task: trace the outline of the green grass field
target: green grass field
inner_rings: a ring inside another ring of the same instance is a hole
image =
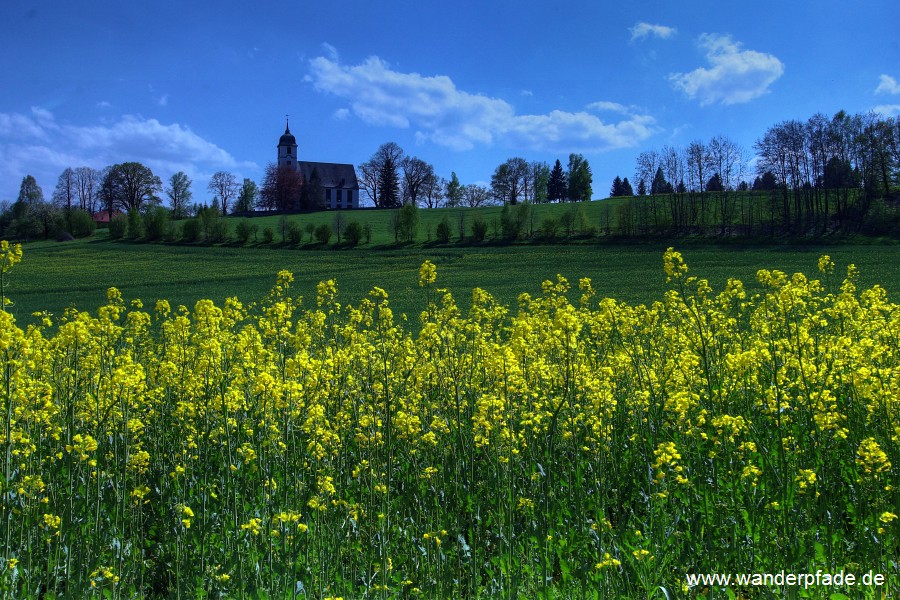
[[[11,275],[6,293],[15,303],[12,310],[21,324],[27,322],[34,311],[47,310],[57,315],[70,306],[92,311],[105,302],[105,289],[117,286],[127,299],[141,298],[147,305],[161,298],[190,307],[202,297],[220,303],[227,297],[236,296],[245,303],[261,299],[273,285],[277,271],[287,269],[296,274],[295,291],[308,299],[314,298],[316,282],[336,278],[343,302],[355,303],[376,285],[389,292],[395,311],[411,314],[420,303],[423,292],[418,286],[417,269],[428,258],[438,266],[438,285],[451,290],[463,308],[468,306],[472,288],[481,287],[513,307],[519,293],[539,294],[541,281],[562,274],[576,287],[579,278],[590,277],[599,294],[631,303],[648,303],[660,298],[666,287],[661,254],[672,242],[632,243],[595,243],[535,245],[421,245],[397,248],[364,246],[356,249],[322,249],[269,246],[199,246],[111,242],[98,238],[67,243],[45,242],[26,244],[23,262]],[[860,267],[862,286],[882,285],[894,302],[900,295],[900,245],[870,245],[849,243],[794,245],[716,245],[675,241],[674,245],[682,250],[693,274],[707,278],[718,291],[731,276],[742,280],[750,290],[756,287],[755,272],[762,268],[802,273],[817,278],[816,261],[821,254],[831,254],[842,274],[850,262]]]

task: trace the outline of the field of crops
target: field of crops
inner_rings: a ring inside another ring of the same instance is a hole
[[[378,286],[349,306],[331,278],[298,306],[291,272],[281,271],[260,303],[202,301],[182,310],[162,300],[145,306],[111,289],[103,306],[91,313],[71,311],[26,328],[0,309],[0,388],[2,396],[0,519],[0,597],[223,597],[319,598],[580,597],[615,598],[782,597],[779,590],[733,586],[727,591],[686,585],[688,573],[875,572],[887,578],[881,586],[790,589],[801,597],[883,597],[900,592],[900,349],[900,310],[880,287],[862,288],[856,266],[839,273],[829,257],[819,259],[816,279],[763,269],[756,276],[756,293],[733,278],[714,290],[670,249],[655,259],[667,290],[645,305],[598,296],[595,282],[554,277],[507,305],[480,288],[470,292],[464,311],[444,288],[443,267],[426,260],[412,276],[420,308],[408,322],[396,317],[389,294]],[[4,304],[28,260],[5,243],[0,254],[0,295]]]
[[[484,288],[504,304],[514,305],[519,293],[539,294],[541,282],[561,274],[571,281],[590,277],[599,297],[610,297],[633,304],[650,304],[668,289],[658,261],[667,246],[665,242],[434,246],[344,249],[173,245],[105,241],[101,238],[64,243],[46,242],[30,243],[9,290],[15,303],[8,308],[23,326],[31,321],[33,312],[45,310],[60,316],[68,306],[93,312],[106,302],[106,289],[116,286],[127,300],[139,298],[150,306],[158,299],[168,299],[173,309],[182,304],[190,308],[200,299],[211,299],[221,305],[227,297],[236,296],[246,303],[263,299],[280,269],[295,273],[294,292],[309,300],[315,297],[317,282],[333,278],[340,282],[344,302],[359,303],[375,285],[388,291],[396,315],[407,314],[415,321],[421,309],[422,296],[415,273],[423,261],[432,260],[441,270],[441,286],[452,291],[463,309],[469,308],[472,288]],[[817,257],[828,253],[842,269],[852,262],[860,268],[860,286],[882,285],[892,299],[900,298],[900,244],[821,243],[804,245],[692,244],[685,247],[693,267],[719,289],[732,277],[743,280],[752,292],[761,289],[754,275],[758,269],[776,266],[782,270],[815,276]]]

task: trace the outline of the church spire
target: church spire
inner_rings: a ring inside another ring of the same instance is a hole
[[[285,134],[290,134],[289,125],[289,115],[286,114],[286,127]]]

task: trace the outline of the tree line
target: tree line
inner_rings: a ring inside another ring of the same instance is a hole
[[[819,234],[834,231],[865,231],[885,225],[885,211],[894,211],[895,188],[900,182],[900,121],[870,113],[852,115],[841,110],[832,117],[819,113],[806,120],[786,120],[769,127],[753,144],[754,161],[747,150],[726,136],[718,135],[708,141],[696,140],[683,147],[665,146],[660,150],[641,151],[636,160],[634,179],[639,182],[635,193],[628,180],[616,176],[609,195],[648,197],[637,206],[621,208],[625,218],[642,210],[634,219],[639,231],[707,232],[712,226],[722,232],[737,230],[750,233],[765,225],[772,232]],[[749,192],[766,192],[764,202]]]
[[[851,115],[842,110],[830,118],[820,112],[805,120],[786,120],[769,127],[753,145],[754,155],[726,135],[641,152],[637,157],[632,181],[616,176],[609,191],[612,197],[645,197],[645,201],[617,208],[623,229],[638,234],[652,232],[695,233],[741,231],[752,234],[767,226],[771,232],[816,233],[866,229],[894,208],[895,188],[900,182],[900,121],[871,113]],[[0,236],[22,239],[45,238],[61,232],[77,236],[93,232],[93,213],[106,210],[108,218],[115,214],[150,213],[162,209],[164,196],[168,201],[167,216],[177,219],[198,215],[203,209],[217,214],[324,209],[322,184],[315,169],[307,182],[296,169],[269,164],[259,185],[246,177],[241,184],[231,172],[218,171],[206,186],[211,198],[209,205],[193,203],[192,180],[181,170],[164,182],[140,162],[123,162],[99,170],[86,166],[64,169],[48,202],[33,176],[23,177],[17,202],[0,205]],[[566,169],[558,158],[554,165],[512,156],[494,169],[489,185],[462,184],[454,171],[449,180],[437,175],[433,166],[419,157],[408,155],[397,143],[384,143],[356,169],[360,188],[376,208],[421,207],[462,207],[590,200],[593,194],[591,166],[581,154],[570,153]],[[765,192],[764,202],[750,192]]]

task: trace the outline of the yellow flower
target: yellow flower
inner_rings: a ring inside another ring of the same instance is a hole
[[[422,288],[432,284],[436,281],[437,272],[436,267],[430,260],[426,260],[421,266],[419,270],[419,284]]]
[[[607,552],[605,552],[602,560],[596,564],[596,569],[603,569],[609,567],[616,567],[621,565],[621,562],[617,559],[613,557]]]

